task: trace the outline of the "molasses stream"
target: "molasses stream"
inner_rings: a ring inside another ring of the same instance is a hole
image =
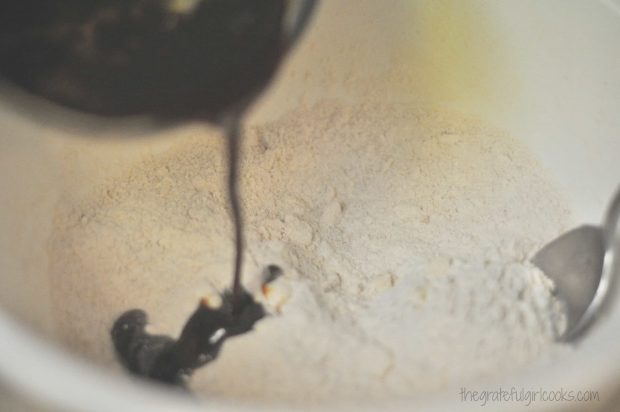
[[[240,138],[240,122],[246,109],[268,84],[286,53],[293,47],[315,8],[316,0],[122,0],[102,2],[93,0],[73,0],[58,2],[25,0],[0,4],[0,75],[30,93],[66,107],[90,114],[109,117],[148,116],[165,123],[199,119],[225,127],[227,133],[229,170],[227,184],[231,213],[234,225],[235,256],[232,289],[223,293],[221,307],[212,309],[204,299],[186,323],[178,339],[146,334],[147,316],[141,309],[128,310],[118,318],[110,332],[120,361],[132,373],[165,383],[184,385],[185,379],[197,368],[216,358],[225,339],[247,332],[266,312],[241,285],[241,273],[244,242],[242,214],[237,186]],[[278,267],[269,264],[263,274],[263,283],[269,283],[281,274]]]

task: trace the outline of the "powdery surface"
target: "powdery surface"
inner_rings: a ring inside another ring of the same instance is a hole
[[[218,360],[196,373],[190,386],[207,396],[300,402],[345,398],[378,399],[407,396],[494,376],[538,362],[550,362],[564,350],[552,341],[565,322],[561,309],[550,293],[552,285],[528,260],[532,252],[566,228],[570,212],[534,156],[506,134],[456,114],[424,110],[406,105],[344,106],[335,102],[326,102],[291,113],[279,121],[246,130],[242,182],[248,239],[245,282],[253,291],[263,266],[278,263],[286,273],[263,299],[274,315],[258,324],[255,333],[229,340]],[[108,332],[118,313],[137,306],[149,312],[153,331],[176,335],[202,295],[214,298],[230,282],[232,259],[231,231],[223,183],[225,169],[222,137],[208,132],[190,138],[163,156],[148,158],[105,187],[93,189],[92,197],[60,205],[50,252],[58,337],[74,350],[106,365],[116,365]]]

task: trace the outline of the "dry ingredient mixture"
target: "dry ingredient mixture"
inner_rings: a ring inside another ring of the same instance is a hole
[[[256,331],[229,340],[217,360],[197,372],[189,384],[204,396],[300,402],[347,398],[370,399],[405,397],[499,374],[542,361],[550,362],[566,349],[553,342],[565,323],[561,305],[551,296],[552,283],[528,261],[531,254],[570,225],[570,214],[562,198],[535,157],[504,132],[455,113],[422,109],[406,104],[367,104],[354,106],[328,101],[292,112],[273,123],[245,128],[241,179],[247,243],[243,282],[273,314],[256,325]],[[90,197],[60,205],[50,251],[53,301],[58,335],[72,349],[108,366],[117,365],[108,334],[114,319],[124,310],[139,306],[150,314],[150,331],[176,336],[201,297],[217,305],[218,292],[229,286],[233,252],[226,194],[222,183],[226,170],[223,138],[213,131],[191,137],[165,154],[144,159],[126,174],[94,189]],[[261,292],[259,280],[265,265],[279,265],[285,274]]]

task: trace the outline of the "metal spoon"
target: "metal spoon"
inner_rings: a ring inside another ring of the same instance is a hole
[[[567,312],[567,326],[565,332],[558,338],[563,342],[573,342],[579,340],[599,316],[605,312],[616,293],[613,288],[616,281],[618,265],[617,257],[620,252],[620,243],[618,239],[618,222],[620,215],[620,187],[612,199],[601,226],[584,225],[565,233],[542,248],[531,260],[555,283],[557,296],[565,303]]]

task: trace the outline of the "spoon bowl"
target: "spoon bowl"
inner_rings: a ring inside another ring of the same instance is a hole
[[[584,225],[565,233],[542,248],[532,260],[555,284],[557,296],[565,303],[567,315],[567,325],[563,334],[558,338],[563,341],[570,342],[579,340],[593,323],[605,310],[614,293],[612,289],[618,251],[617,232],[618,219],[620,215],[620,188],[612,200],[605,218],[601,226]]]

